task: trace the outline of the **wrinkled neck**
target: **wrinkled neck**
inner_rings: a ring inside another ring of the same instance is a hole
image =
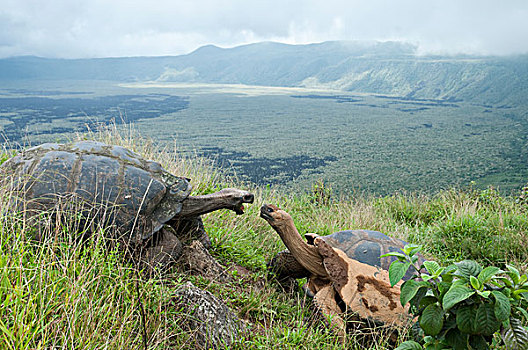
[[[221,193],[211,193],[213,194],[194,196],[190,196],[183,201],[182,207],[181,211],[179,215],[183,217],[189,217],[202,215],[207,213],[221,209],[227,209],[231,208],[231,204],[228,196],[224,195]]]
[[[279,235],[286,246],[300,264],[313,274],[322,277],[328,277],[327,273],[323,265],[323,260],[316,247],[308,244],[306,242],[301,236],[295,226],[291,218],[285,220],[278,225],[271,225]]]

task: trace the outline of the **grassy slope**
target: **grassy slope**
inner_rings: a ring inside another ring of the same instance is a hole
[[[0,349],[66,348],[144,348],[143,333],[147,334],[148,349],[175,348],[194,348],[189,339],[189,332],[182,328],[178,311],[172,304],[175,286],[188,280],[222,298],[247,324],[248,332],[236,342],[235,348],[246,349],[290,348],[321,349],[341,348],[308,307],[310,303],[299,290],[286,294],[274,279],[267,276],[265,264],[276,252],[284,248],[278,237],[258,215],[260,204],[273,202],[292,214],[301,233],[312,232],[327,234],[343,229],[363,228],[377,230],[411,242],[424,244],[429,257],[444,262],[465,258],[477,259],[485,263],[512,263],[526,271],[528,264],[528,230],[527,207],[515,203],[513,199],[502,198],[494,191],[452,190],[429,197],[402,194],[381,198],[358,197],[351,200],[314,201],[319,196],[312,194],[286,194],[249,186],[256,194],[256,201],[241,217],[229,212],[215,212],[205,216],[204,223],[213,243],[212,254],[226,266],[241,265],[251,272],[247,275],[240,275],[236,282],[226,285],[215,284],[198,276],[189,276],[174,269],[162,277],[148,280],[138,275],[117,249],[109,254],[98,237],[89,242],[89,249],[77,249],[67,238],[44,245],[31,241],[31,225],[21,217],[5,211],[5,203],[10,193],[2,192],[0,232]],[[227,186],[245,187],[223,177],[214,167],[200,159],[185,160],[169,149],[159,152],[151,142],[135,137],[134,132],[119,133],[113,130],[86,137],[126,146],[139,152],[147,158],[158,160],[171,172],[192,178],[196,193],[208,193]],[[382,350],[385,343],[383,337],[371,346]],[[72,220],[65,218],[62,229],[67,232]],[[351,341],[348,348],[364,348]],[[146,314],[142,323],[141,308]],[[321,192],[328,193],[328,187]]]

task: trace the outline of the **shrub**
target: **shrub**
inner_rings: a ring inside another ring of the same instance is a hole
[[[410,302],[409,312],[418,318],[421,334],[420,342],[406,340],[396,350],[413,349],[488,349],[493,340],[493,336],[500,333],[500,337],[509,349],[528,349],[528,330],[521,323],[528,320],[528,278],[512,266],[507,266],[506,271],[494,266],[483,267],[473,260],[466,260],[444,267],[433,261],[426,261],[420,266],[415,266],[417,259],[416,253],[420,250],[419,246],[409,245],[404,248],[404,253],[390,253],[385,256],[396,256],[399,260],[390,265],[389,274],[391,284],[395,285],[402,278],[409,268],[414,268],[416,272],[413,278],[402,284],[400,301],[403,306]]]

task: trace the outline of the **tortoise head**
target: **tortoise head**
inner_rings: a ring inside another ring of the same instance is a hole
[[[244,203],[249,203],[249,204],[253,203],[254,199],[254,195],[250,192],[234,188],[227,188],[222,190],[218,192],[217,191],[217,195],[223,198],[226,202],[226,209],[233,210],[236,214],[240,215],[244,213]]]
[[[272,204],[264,204],[260,210],[260,217],[266,220],[272,227],[277,228],[286,225],[293,225],[293,220],[291,216],[287,212]]]
[[[190,217],[202,215],[220,209],[226,209],[234,211],[235,213],[239,215],[244,213],[244,203],[253,203],[254,199],[254,195],[248,191],[232,188],[227,188],[217,192],[205,195],[194,196],[190,196],[183,201],[181,210],[179,216],[182,217]]]
[[[267,221],[270,225],[279,235],[281,239],[297,261],[307,270],[312,274],[317,276],[326,277],[327,273],[322,263],[322,259],[315,246],[309,244],[303,240],[295,226],[292,217],[285,211],[274,205],[269,204],[261,206],[260,216]]]

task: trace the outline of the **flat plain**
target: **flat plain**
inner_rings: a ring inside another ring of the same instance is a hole
[[[240,179],[260,185],[281,186],[296,190],[307,190],[316,180],[323,180],[338,193],[346,196],[358,191],[378,195],[386,195],[400,191],[432,193],[440,189],[469,185],[472,181],[479,187],[495,186],[507,193],[518,190],[528,179],[528,120],[524,106],[484,105],[454,100],[417,99],[375,94],[346,93],[341,91],[237,85],[154,83],[128,84],[106,81],[17,81],[0,87],[0,128],[7,147],[53,141],[66,141],[74,133],[96,128],[109,123],[132,124],[141,134],[163,145],[176,143],[183,154],[209,157]]]

